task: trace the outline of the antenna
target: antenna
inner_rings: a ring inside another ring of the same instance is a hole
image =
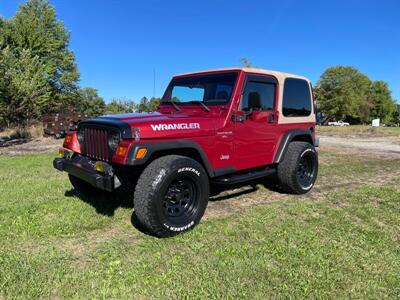
[[[155,91],[156,79],[156,75],[155,68],[153,68],[153,98],[155,98]]]

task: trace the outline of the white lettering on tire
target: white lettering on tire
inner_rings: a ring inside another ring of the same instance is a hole
[[[152,183],[152,186],[154,189],[166,174],[166,170],[164,169],[160,169],[160,171],[158,175],[157,175],[155,179]]]
[[[187,230],[188,229],[194,225],[194,221],[191,221],[190,223],[184,226],[180,227],[169,226],[169,225],[164,223],[163,225],[168,229],[172,231],[178,232]]]
[[[196,175],[200,177],[200,172],[197,170],[193,168],[189,167],[186,167],[178,169],[178,173],[186,171],[195,173]]]

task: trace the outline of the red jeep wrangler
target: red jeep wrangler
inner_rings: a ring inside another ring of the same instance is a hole
[[[250,180],[276,173],[280,188],[287,193],[302,194],[308,192],[314,185],[318,173],[317,141],[315,134],[315,111],[311,85],[307,78],[279,72],[248,68],[232,68],[177,75],[170,82],[156,112],[148,113],[105,116],[81,122],[76,131],[69,132],[60,151],[60,158],[56,158],[53,163],[56,169],[68,172],[71,183],[78,193],[87,194],[97,189],[113,192],[127,187],[135,188],[133,199],[135,213],[142,226],[150,233],[160,237],[170,236],[191,229],[199,222],[205,211],[208,201],[210,184],[231,184]]]

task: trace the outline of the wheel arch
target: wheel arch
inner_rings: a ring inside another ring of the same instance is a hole
[[[188,157],[194,159],[202,165],[206,171],[209,177],[214,177],[215,173],[206,155],[200,145],[193,141],[183,140],[181,141],[177,141],[163,142],[140,144],[135,146],[129,155],[128,160],[132,162],[131,165],[147,165],[156,159],[168,155],[179,155]],[[133,159],[136,149],[140,148],[145,147],[149,150],[145,157],[141,160],[135,160]]]
[[[298,141],[307,142],[314,146],[315,146],[315,141],[311,130],[292,130],[287,132],[283,135],[283,136],[281,140],[277,151],[274,158],[274,163],[280,163],[283,159],[284,158],[287,151],[288,147],[291,142]]]

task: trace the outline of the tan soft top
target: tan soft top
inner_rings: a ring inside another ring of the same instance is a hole
[[[282,82],[285,78],[289,77],[293,78],[297,78],[305,80],[309,82],[309,79],[303,76],[287,73],[276,71],[257,68],[235,67],[237,68],[234,67],[230,68],[225,68],[217,69],[205,70],[194,72],[186,73],[175,75],[176,77],[179,76],[193,75],[198,74],[210,72],[225,71],[243,71],[249,73],[255,73],[262,74],[271,75],[275,77],[280,81]]]

